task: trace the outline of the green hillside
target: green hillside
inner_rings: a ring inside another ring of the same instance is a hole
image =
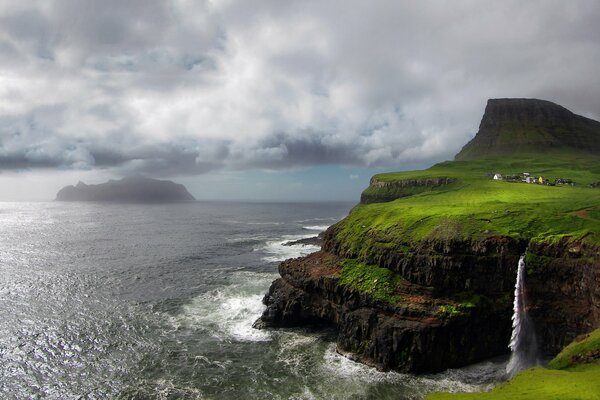
[[[360,204],[353,209],[348,217],[337,224],[337,237],[353,254],[363,255],[378,248],[414,243],[424,239],[478,239],[500,235],[505,235],[520,239],[552,240],[567,236],[595,243],[600,242],[600,189],[590,187],[591,183],[600,181],[600,157],[564,156],[551,159],[542,157],[518,158],[507,160],[502,158],[464,162],[460,161],[440,163],[426,170],[383,174],[377,175],[377,179],[384,182],[441,177],[449,177],[454,179],[453,183],[433,188],[424,188],[421,192],[386,203]],[[576,182],[576,186],[564,185],[551,186],[493,180],[489,173],[500,173],[505,176],[527,172],[534,176],[540,175],[552,182],[559,178],[570,179]],[[384,187],[367,189],[373,191],[387,191]]]
[[[486,393],[462,393],[458,394],[440,393],[435,393],[427,397],[427,400],[461,400],[466,399],[499,400],[511,400],[515,399],[532,400],[567,400],[571,399],[590,400],[600,399],[600,328],[585,337],[570,344],[548,364],[547,368],[533,368],[522,372],[509,381]]]

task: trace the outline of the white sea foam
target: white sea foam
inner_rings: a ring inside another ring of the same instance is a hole
[[[314,235],[286,235],[281,238],[267,241],[265,245],[255,250],[260,250],[267,254],[262,259],[268,262],[279,262],[291,258],[300,257],[314,252],[320,250],[320,247],[316,245],[305,245],[301,244],[287,245],[285,244],[291,242],[301,239],[311,238]]]
[[[320,232],[324,231],[329,228],[330,225],[310,225],[306,226],[303,226],[303,229],[308,230]]]
[[[309,350],[313,348],[320,338],[314,335],[308,335],[301,332],[282,332],[279,336],[279,350],[277,360],[285,364],[296,374],[302,374],[301,367],[309,362],[311,355]]]
[[[275,275],[240,271],[232,273],[231,280],[232,284],[224,286],[202,294],[194,299],[191,303],[183,307],[183,313],[176,319],[190,327],[208,330],[211,335],[221,340],[254,341],[268,341],[272,338],[268,331],[254,329],[252,325],[260,316],[264,309],[262,299]]]
[[[302,223],[321,222],[332,221],[336,221],[340,219],[341,218],[332,217],[329,217],[325,218],[314,218],[299,220],[295,222]]]
[[[356,379],[368,382],[396,382],[402,380],[404,375],[394,372],[381,372],[376,369],[361,363],[356,362],[336,352],[334,343],[325,351],[323,368],[327,374],[333,375],[337,377],[355,380]]]
[[[324,362],[322,367],[325,375],[338,377],[355,383],[360,382],[367,384],[377,383],[396,384],[414,388],[414,398],[422,398],[428,393],[434,391],[457,392],[469,392],[489,390],[494,385],[469,382],[478,380],[470,378],[480,376],[493,374],[498,375],[502,373],[503,362],[487,362],[460,369],[451,369],[438,374],[420,376],[395,372],[382,372],[368,366],[351,360],[335,351],[335,347],[333,343],[326,351],[324,355]]]

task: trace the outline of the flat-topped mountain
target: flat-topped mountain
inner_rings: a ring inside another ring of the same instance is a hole
[[[184,185],[179,184],[166,180],[160,180],[137,176],[132,176],[117,180],[110,180],[106,183],[94,185],[88,185],[80,181],[76,186],[71,185],[63,188],[57,193],[56,200],[61,201],[103,201],[126,202],[172,202],[191,201],[196,199],[187,191]]]
[[[575,114],[563,107],[548,101],[535,99],[489,99],[478,132],[474,138],[456,155],[455,160],[462,161],[502,156],[527,156],[532,154],[549,153],[555,154],[580,152],[595,153],[600,152],[600,122]]]

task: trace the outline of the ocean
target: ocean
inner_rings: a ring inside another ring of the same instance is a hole
[[[501,378],[507,359],[496,359],[466,368],[422,376],[378,371],[335,353],[335,332],[304,329],[256,330],[251,326],[264,309],[261,300],[277,275],[277,262],[318,250],[316,246],[284,246],[286,242],[314,236],[349,213],[352,203],[251,203],[201,202],[151,205],[41,202],[33,203],[0,203],[0,399],[391,399],[420,399],[432,391],[471,391],[487,389]]]

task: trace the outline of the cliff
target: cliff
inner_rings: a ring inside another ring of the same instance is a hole
[[[575,114],[563,107],[548,101],[533,99],[489,99],[478,132],[474,138],[456,155],[455,160],[465,161],[500,156],[510,156],[546,153],[578,153],[582,152],[596,154],[600,151],[600,122]]]
[[[96,185],[87,185],[81,181],[75,186],[71,185],[63,188],[57,193],[56,201],[99,201],[128,202],[169,202],[190,201],[195,200],[183,185],[164,180],[159,180],[136,176],[124,178],[120,180],[111,180],[105,183]]]
[[[429,372],[463,365],[507,352],[510,336],[513,293],[519,256],[526,253],[528,294],[541,352],[552,355],[577,336],[600,325],[600,192],[589,186],[600,179],[599,156],[585,151],[575,154],[570,151],[549,156],[545,153],[497,157],[440,163],[426,170],[375,175],[361,199],[346,218],[327,230],[321,252],[304,258],[287,261],[280,265],[281,278],[274,282],[264,300],[267,308],[257,326],[267,327],[327,324],[338,327],[337,349],[357,360],[386,369],[419,372]],[[511,175],[525,172],[551,179],[568,178],[579,183],[567,187],[492,180],[493,173]],[[520,115],[535,115],[519,111]]]

